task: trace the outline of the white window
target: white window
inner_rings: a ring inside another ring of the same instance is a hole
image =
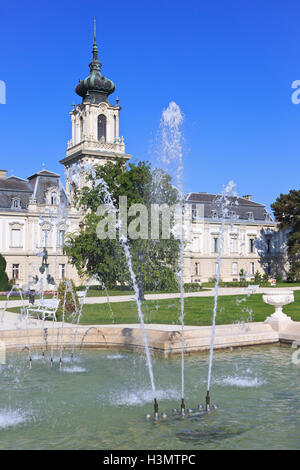
[[[254,219],[254,217],[253,212],[249,212],[247,213],[248,217],[248,221],[249,220],[253,221]]]
[[[254,253],[255,247],[255,239],[253,238],[249,238],[249,253]]]
[[[233,237],[232,239],[231,237],[231,253],[236,253],[237,251],[237,238]]]
[[[20,236],[21,232],[20,229],[12,229],[11,234],[11,239],[12,247],[20,247]]]
[[[61,280],[65,278],[65,264],[59,264],[59,279],[61,279]]]
[[[199,252],[200,250],[200,242],[199,237],[193,237],[193,252]]]
[[[59,230],[58,237],[58,246],[61,247],[64,245],[65,233],[65,231],[63,230]]]
[[[197,262],[195,264],[195,275],[199,276],[200,274],[200,264],[201,263]]]
[[[49,247],[49,240],[50,230],[46,229],[43,229],[42,232],[42,247],[46,248]]]
[[[235,262],[233,263],[232,264],[232,273],[233,275],[237,275],[237,263]]]
[[[20,275],[20,265],[18,264],[13,264],[12,267],[12,278],[15,279],[19,279]]]
[[[213,237],[212,242],[212,252],[214,253],[218,253],[219,249],[219,238],[217,237]]]
[[[197,218],[197,206],[196,204],[192,204],[192,221],[196,220]]]
[[[253,275],[255,274],[255,264],[256,263],[252,262],[250,264],[250,274]]]

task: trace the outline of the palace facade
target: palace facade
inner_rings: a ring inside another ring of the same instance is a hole
[[[8,177],[5,170],[0,170],[0,252],[6,258],[8,277],[20,285],[28,284],[29,277],[38,274],[43,251],[47,249],[47,261],[49,273],[57,280],[65,278],[73,279],[78,285],[81,281],[75,269],[68,262],[67,257],[63,255],[62,248],[67,233],[73,233],[79,230],[81,216],[73,204],[74,180],[79,188],[85,184],[86,169],[96,164],[104,164],[118,157],[126,161],[132,157],[125,152],[124,138],[119,136],[119,116],[121,108],[117,98],[115,106],[109,102],[108,97],[115,89],[114,83],[102,75],[95,35],[89,76],[77,84],[75,91],[83,100],[70,111],[72,126],[72,138],[67,144],[66,157],[59,161],[65,167],[66,187],[63,186],[60,176],[44,168],[26,179],[15,176]],[[253,279],[256,271],[267,272],[272,276],[284,271],[285,239],[284,234],[278,231],[276,223],[267,212],[264,205],[252,201],[250,195],[239,198],[234,215],[225,225],[221,275],[224,281],[239,280],[240,269],[244,270],[247,279]],[[185,267],[185,282],[206,281],[215,277],[220,237],[220,225],[213,208],[216,195],[204,193],[192,193],[187,196],[186,222],[189,227],[184,259]]]
[[[246,280],[252,281],[257,271],[262,274],[267,273],[271,277],[275,277],[279,274],[286,276],[286,235],[277,229],[277,222],[273,220],[263,204],[252,201],[250,195],[245,196],[234,198],[234,210],[229,211],[223,227],[222,244],[221,280],[226,281],[239,281],[241,269]],[[201,192],[199,193],[190,193],[187,197],[186,224],[189,228],[187,235],[187,242],[185,250],[185,282],[206,282],[216,277],[218,256],[220,245],[222,223],[218,217],[216,203],[218,195]]]

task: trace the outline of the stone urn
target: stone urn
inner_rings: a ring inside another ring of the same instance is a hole
[[[291,323],[293,322],[290,317],[283,313],[282,307],[293,302],[294,302],[294,295],[293,291],[289,290],[279,289],[273,288],[275,289],[270,289],[264,292],[263,297],[263,301],[268,304],[275,306],[275,312],[265,320],[265,323],[270,324],[274,330],[278,331],[283,329]]]

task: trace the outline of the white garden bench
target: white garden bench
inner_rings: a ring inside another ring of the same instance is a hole
[[[51,318],[56,321],[56,314],[59,304],[59,300],[57,299],[40,299],[37,304],[38,305],[34,306],[27,307],[26,312],[27,310],[27,315],[32,314],[36,314],[38,318],[45,320],[45,318]]]
[[[249,294],[253,294],[253,293],[257,292],[258,288],[259,290],[259,285],[250,285],[246,288],[246,292]]]
[[[80,303],[82,306],[84,303],[84,301],[86,296],[86,292],[84,291],[77,291],[77,296]]]

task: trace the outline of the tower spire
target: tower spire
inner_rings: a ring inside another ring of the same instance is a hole
[[[98,62],[98,48],[96,40],[96,17],[94,17],[94,36],[93,49],[92,53],[93,51],[93,61],[97,60]]]
[[[78,84],[75,89],[76,93],[83,98],[83,102],[88,102],[99,103],[103,101],[107,101],[107,97],[115,91],[115,85],[112,81],[105,77],[101,73],[101,69],[102,65],[98,58],[98,48],[96,40],[96,17],[94,17],[94,37],[92,53],[93,57],[91,63],[89,64],[90,72],[89,76],[84,80],[80,80]]]

